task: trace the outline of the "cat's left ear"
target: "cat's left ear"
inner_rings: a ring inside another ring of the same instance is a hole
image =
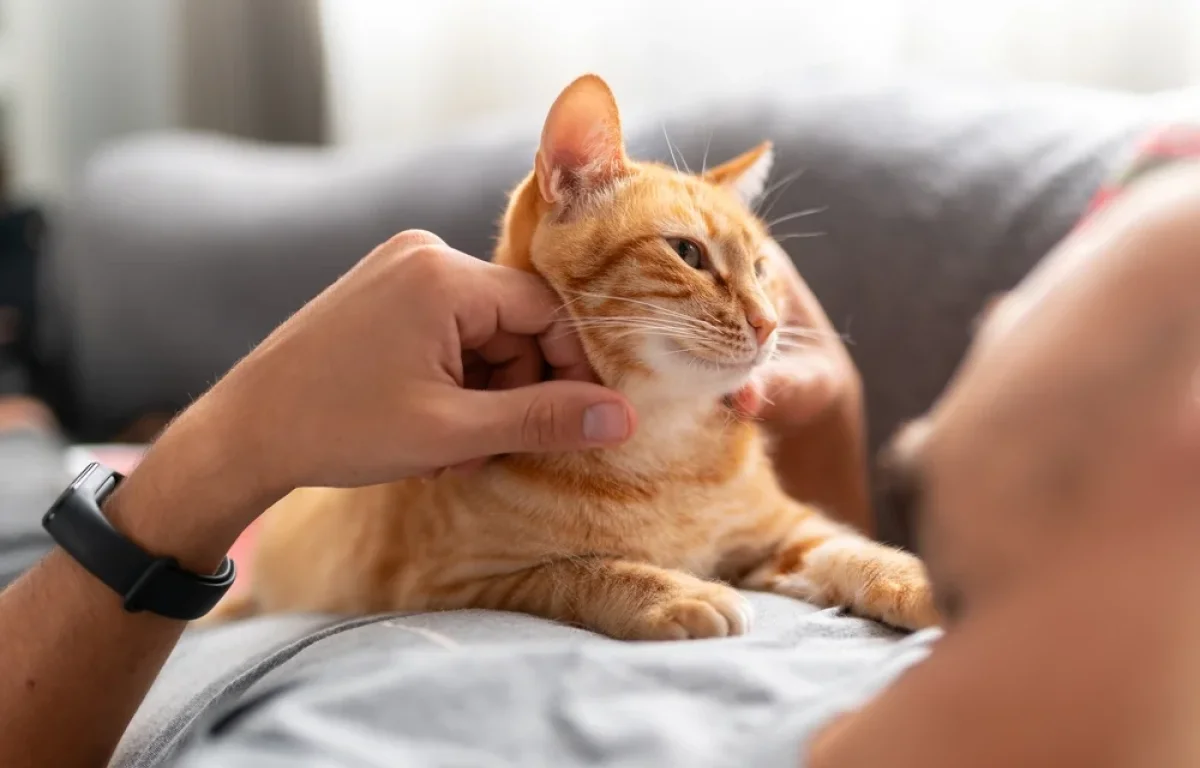
[[[773,164],[774,157],[773,144],[767,141],[729,161],[706,171],[702,177],[711,183],[729,188],[748,206],[753,206],[763,193]]]
[[[560,94],[552,106],[545,122],[535,165],[536,180],[543,201],[567,208],[580,198],[603,188],[629,173],[616,101],[607,84],[596,75],[584,75],[573,82]]]

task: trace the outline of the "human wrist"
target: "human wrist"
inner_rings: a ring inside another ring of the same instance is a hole
[[[825,407],[806,422],[782,426],[776,434],[774,459],[781,483],[787,493],[797,500],[819,506],[837,519],[853,526],[868,535],[873,535],[876,527],[869,498],[866,465],[865,421],[861,385],[856,374],[843,380]]]
[[[809,405],[806,413],[804,408],[793,409],[801,416],[789,418],[786,412],[770,425],[780,439],[785,440],[797,437],[806,438],[815,423],[827,420],[839,420],[853,430],[861,430],[865,420],[863,385],[861,377],[848,355],[831,354],[820,359],[815,379],[798,388]]]
[[[196,572],[213,572],[241,532],[282,493],[271,490],[258,474],[253,453],[237,436],[235,419],[218,404],[207,397],[197,402],[166,429],[139,465],[104,504],[104,514],[115,527],[153,555],[174,557],[183,567]]]

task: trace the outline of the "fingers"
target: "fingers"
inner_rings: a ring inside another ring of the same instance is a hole
[[[585,352],[557,296],[540,277],[514,269],[474,261],[463,265],[470,273],[458,276],[447,288],[454,305],[462,346],[469,349],[477,349],[498,334],[536,337],[544,359],[565,378],[588,380],[592,378]]]
[[[462,435],[454,461],[460,463],[479,457],[506,453],[564,451],[616,445],[628,439],[636,429],[636,418],[630,405],[618,393],[597,385],[574,381],[553,381],[510,390],[487,392],[463,392],[460,406],[454,409]]]
[[[590,363],[585,359],[579,362],[571,365],[559,367],[555,367],[553,371],[553,378],[556,380],[564,380],[597,383],[601,383]]]
[[[749,384],[732,397],[733,409],[742,415],[760,418],[768,422],[791,426],[800,426],[809,422],[829,408],[842,388],[838,373],[831,361],[820,355],[813,354],[798,358],[792,358],[768,370],[761,379]]]
[[[771,267],[772,283],[770,294],[777,307],[785,326],[796,326],[814,330],[827,338],[820,341],[822,345],[836,344],[840,346],[841,341],[819,301],[800,275],[785,251],[775,241],[768,241],[764,247]]]
[[[509,268],[476,261],[453,275],[447,286],[448,298],[452,301],[464,346],[473,347],[482,343],[499,331],[534,336],[548,332],[559,313],[560,303],[551,289],[537,276]]]
[[[560,304],[552,290],[537,276],[517,270],[487,263],[453,248],[432,233],[411,229],[394,236],[376,251],[383,257],[372,260],[388,268],[401,263],[406,269],[396,271],[399,283],[407,289],[417,284],[422,292],[448,304],[455,318],[465,348],[476,348],[500,330],[523,335],[537,335],[546,331],[556,318]]]
[[[478,350],[468,350],[463,353],[465,387],[472,389],[509,389],[541,382],[545,377],[544,359],[538,344],[532,337],[499,332]],[[552,368],[550,379],[561,380],[600,383],[589,363],[585,360],[568,366]]]
[[[735,412],[743,416],[754,418],[759,415],[766,402],[763,395],[763,386],[760,382],[752,381],[733,394],[729,396],[727,403]]]
[[[495,288],[489,295],[496,303],[498,330],[507,333],[536,335],[542,353],[547,363],[557,370],[564,372],[564,377],[588,381],[591,377],[590,368],[583,348],[569,316],[564,310],[558,297],[540,277],[511,269],[495,266],[489,272]]]
[[[591,370],[583,347],[570,319],[563,312],[562,316],[557,319],[547,332],[541,334],[537,339],[547,362],[556,369],[566,371],[586,369],[588,378],[579,380],[591,380]],[[570,375],[565,375],[566,378],[576,378]]]
[[[542,358],[536,341],[531,337],[499,331],[475,351],[492,367],[487,385],[488,389],[506,389],[535,384],[542,380]]]

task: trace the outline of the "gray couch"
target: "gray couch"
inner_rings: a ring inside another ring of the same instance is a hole
[[[379,734],[413,733],[412,751],[391,757],[443,755],[427,764],[566,764],[587,757],[596,764],[772,764],[796,744],[761,737],[754,752],[713,755],[696,742],[705,732],[675,727],[725,710],[746,715],[707,734],[734,741],[756,734],[794,733],[763,713],[794,713],[805,696],[824,701],[804,680],[854,688],[852,668],[883,668],[895,638],[864,622],[761,596],[768,632],[748,644],[665,651],[624,651],[527,620],[500,621],[470,614],[334,625],[317,618],[266,620],[185,639],[121,749],[122,764],[155,765],[190,731],[218,746],[193,755],[191,765],[274,765],[268,746],[298,741],[345,746],[328,716],[357,705]],[[967,344],[970,321],[987,296],[1010,287],[1071,228],[1093,193],[1139,132],[1162,112],[1151,99],[1057,89],[908,83],[888,85],[826,79],[791,84],[785,92],[628,118],[631,151],[635,156],[667,158],[661,121],[694,167],[711,135],[710,161],[724,159],[766,137],[778,143],[778,174],[805,169],[780,197],[772,214],[825,206],[827,211],[780,227],[781,232],[821,231],[823,236],[789,239],[785,245],[838,326],[847,333],[866,384],[873,448],[901,422],[925,409],[947,380]],[[129,140],[96,158],[60,217],[44,277],[42,349],[71,384],[67,409],[77,436],[99,437],[144,411],[182,407],[280,321],[377,243],[404,227],[430,228],[464,251],[487,256],[506,191],[530,164],[538,124],[533,119],[523,127],[474,133],[422,151],[317,151],[253,146],[208,136],[160,136]],[[243,741],[221,742],[228,720],[197,731],[193,726],[249,691],[260,698],[328,667],[346,650],[379,642],[391,630],[377,693],[393,705],[372,707],[363,690],[323,689],[298,710],[274,711],[268,702],[240,721]],[[422,674],[396,661],[401,636],[421,641]],[[446,725],[480,699],[503,705],[468,712],[479,727],[463,733]],[[475,649],[466,657],[440,656],[435,636]],[[511,747],[512,762],[455,761],[452,756],[498,754]],[[769,663],[739,655],[756,642],[778,655]],[[884,516],[884,535],[904,542],[904,527]],[[416,708],[388,697],[431,691]],[[324,724],[296,730],[300,712]]]
[[[970,321],[988,295],[1012,286],[1071,226],[1135,128],[1147,120],[1149,101],[1051,88],[1011,90],[973,86],[884,85],[826,80],[793,85],[789,96],[749,97],[736,103],[686,107],[628,122],[632,154],[667,158],[660,125],[665,122],[684,155],[697,165],[711,135],[710,159],[723,159],[767,137],[778,145],[777,176],[804,169],[773,206],[773,216],[819,206],[825,212],[783,224],[779,232],[820,231],[824,236],[790,239],[784,243],[840,330],[847,332],[866,383],[873,448],[901,421],[923,411],[944,384],[966,346]],[[187,403],[285,317],[386,236],[410,226],[433,230],[464,251],[488,257],[505,193],[530,165],[537,130],[536,122],[507,131],[481,132],[420,151],[318,151],[252,146],[211,136],[177,135],[132,139],[95,158],[61,218],[47,274],[42,347],[71,381],[73,425],[83,438],[102,437],[146,410],[172,410]],[[885,535],[903,536],[885,520]]]

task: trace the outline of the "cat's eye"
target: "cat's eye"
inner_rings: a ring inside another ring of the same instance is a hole
[[[667,242],[679,257],[688,265],[695,269],[702,269],[704,266],[704,258],[703,251],[700,245],[691,240],[683,238],[667,238]]]

